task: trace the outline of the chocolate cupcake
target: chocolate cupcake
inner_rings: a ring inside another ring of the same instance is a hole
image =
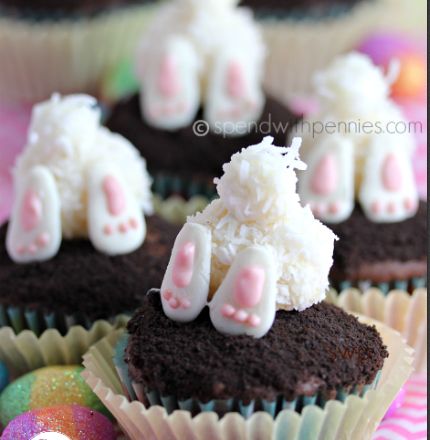
[[[386,293],[391,289],[412,290],[426,285],[427,262],[427,203],[421,200],[416,214],[412,217],[400,222],[390,223],[377,223],[369,221],[360,206],[356,205],[349,218],[341,223],[328,225],[339,238],[334,250],[334,264],[330,273],[331,284],[341,290],[350,287],[360,287],[362,291],[372,286],[376,286]]]
[[[140,34],[145,28],[156,7],[156,0],[69,0],[65,1],[41,0],[0,0],[0,57],[2,68],[0,79],[0,98],[7,100],[28,102],[32,103],[48,98],[53,92],[70,93],[83,92],[95,94],[104,74],[133,53]]]
[[[275,147],[268,137],[262,143],[237,152],[224,167],[224,174],[216,183],[220,199],[214,201],[201,213],[189,218],[176,239],[171,258],[160,289],[149,292],[142,305],[127,326],[128,334],[117,346],[115,362],[130,393],[147,406],[162,405],[169,413],[179,408],[195,414],[204,411],[214,411],[220,415],[236,411],[246,418],[256,411],[265,411],[275,418],[284,408],[300,412],[308,405],[324,406],[328,400],[343,400],[350,395],[364,396],[369,389],[376,388],[380,371],[388,354],[377,329],[365,325],[335,306],[320,302],[325,298],[335,236],[330,230],[314,218],[308,208],[302,208],[295,190],[296,178],[294,168],[304,169],[304,164],[297,158],[300,140],[296,138],[290,148]]]
[[[240,4],[252,9],[262,27],[264,36],[268,49],[268,55],[265,82],[268,91],[285,103],[290,103],[309,94],[312,89],[312,77],[315,72],[326,67],[337,56],[353,49],[371,32],[380,29],[382,22],[390,27],[399,22],[398,18],[411,16],[411,9],[399,3],[386,0],[242,0]]]
[[[147,159],[149,171],[154,179],[154,192],[165,198],[172,194],[178,194],[186,199],[198,195],[203,195],[210,199],[215,195],[215,188],[213,184],[213,178],[221,173],[223,164],[227,162],[231,156],[245,146],[256,144],[260,141],[262,132],[254,131],[238,138],[226,137],[209,131],[206,136],[200,137],[194,132],[195,124],[174,131],[160,130],[150,125],[142,119],[140,110],[138,94],[120,101],[114,108],[106,124],[108,128],[121,134],[133,143],[143,156]],[[273,98],[267,97],[265,107],[258,123],[259,127],[270,126],[266,121],[270,121],[275,126],[283,126],[287,129],[274,134],[275,142],[279,144],[285,143],[285,135],[297,122],[299,118]],[[202,120],[203,116],[201,109],[196,117],[196,121]]]
[[[144,34],[135,64],[140,93],[114,106],[107,122],[108,127],[129,139],[148,160],[149,171],[155,176],[154,190],[166,197],[173,193],[179,193],[186,197],[201,194],[211,197],[216,193],[211,180],[222,172],[221,167],[234,153],[247,146],[258,143],[264,135],[273,135],[279,144],[285,144],[285,137],[298,118],[276,100],[265,93],[262,87],[265,51],[261,35],[248,10],[235,6],[233,1],[221,2],[214,0],[203,2],[174,0],[161,8],[148,32]]]
[[[176,227],[153,215],[150,188],[151,181],[146,171],[145,162],[129,142],[100,126],[100,113],[93,98],[85,95],[56,96],[34,107],[27,146],[17,161],[13,176],[16,190],[13,210],[9,223],[0,228],[0,240],[4,245],[0,252],[0,326],[10,325],[17,331],[28,328],[38,333],[47,328],[56,328],[63,332],[76,323],[89,327],[96,319],[112,319],[118,314],[130,312],[139,305],[142,285],[148,288],[161,282],[168,261],[169,251],[177,231]]]
[[[125,353],[125,358],[130,376],[136,387],[145,389],[143,404],[150,406],[171,400],[166,408],[170,412],[177,408],[189,410],[194,414],[203,410],[213,410],[223,412],[237,411],[247,416],[254,411],[267,411],[274,416],[283,409],[290,408],[300,412],[306,405],[313,404],[324,406],[327,400],[335,399],[342,400],[349,394],[364,395],[366,391],[376,386],[378,375],[388,354],[376,329],[359,323],[357,319],[338,308],[324,302],[313,306],[301,312],[278,310],[271,330],[262,338],[225,335],[217,331],[211,323],[208,309],[204,309],[195,321],[185,324],[172,321],[164,314],[158,292],[150,292],[145,299],[142,308],[138,310],[127,326],[129,337]]]
[[[352,53],[335,60],[327,69],[316,76],[317,95],[320,101],[320,111],[297,126],[304,138],[303,156],[309,167],[309,171],[301,175],[299,181],[299,193],[304,204],[309,204],[315,215],[332,228],[340,240],[335,246],[333,267],[330,276],[333,287],[341,290],[351,286],[366,289],[371,286],[377,286],[385,292],[393,288],[409,290],[426,285],[427,259],[427,235],[426,202],[420,202],[413,173],[412,156],[415,146],[414,138],[407,130],[408,124],[404,119],[398,106],[389,97],[391,83],[395,78],[387,77],[364,55]],[[330,127],[330,131],[310,132],[316,123],[320,127]]]

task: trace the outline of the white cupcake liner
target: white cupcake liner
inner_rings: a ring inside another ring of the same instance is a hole
[[[92,345],[113,331],[126,325],[126,317],[120,317],[114,324],[101,320],[94,323],[88,331],[80,326],[71,327],[66,335],[62,336],[56,329],[46,330],[39,338],[29,329],[16,335],[12,328],[6,327],[0,329],[0,361],[6,365],[11,378],[15,378],[39,368],[47,366],[81,364],[83,356]]]
[[[361,316],[361,322],[376,325],[390,354],[384,365],[377,390],[368,391],[364,397],[350,396],[342,403],[338,401],[329,401],[323,409],[314,405],[309,405],[299,414],[291,410],[284,410],[274,419],[267,413],[259,412],[246,419],[238,413],[229,413],[221,419],[213,412],[204,412],[193,418],[189,412],[180,409],[169,416],[164,408],[157,406],[146,409],[142,403],[137,401],[130,402],[125,395],[112,360],[115,346],[124,331],[116,331],[93,346],[84,357],[85,370],[83,375],[89,385],[118,421],[131,440],[186,440],[190,439],[199,440],[213,439],[222,440],[249,440],[253,439],[266,440],[300,440],[313,439],[318,440],[355,439],[365,440],[370,438],[396,395],[409,376],[412,370],[413,352],[397,332],[380,323]]]
[[[48,98],[54,92],[67,93],[80,92],[95,93],[101,79],[106,72],[121,61],[132,56],[139,38],[152,16],[156,5],[143,5],[121,8],[90,18],[65,19],[41,21],[0,16],[0,99],[26,101],[32,102]]]
[[[410,3],[403,0],[374,0],[361,2],[349,12],[332,17],[317,19],[271,18],[263,18],[261,22],[268,50],[265,83],[267,91],[287,104],[297,97],[305,96],[312,92],[312,77],[315,72],[326,67],[332,59],[341,54],[354,49],[361,41],[365,37],[374,31],[395,26],[401,19],[405,20],[413,7]]]
[[[412,295],[402,290],[392,290],[386,296],[380,289],[372,288],[363,293],[357,289],[347,289],[343,291],[338,295],[334,290],[330,291],[327,300],[335,304],[349,312],[361,314],[373,319],[380,321],[399,332],[410,346],[415,349],[414,360],[414,367],[417,372],[425,372],[427,369],[427,289],[421,288],[414,291]]]

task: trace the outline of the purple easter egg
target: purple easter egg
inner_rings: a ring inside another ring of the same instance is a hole
[[[44,433],[47,440],[52,439],[65,440],[69,439],[74,440],[115,440],[117,437],[115,430],[111,422],[103,415],[93,410],[76,405],[60,405],[52,407],[37,409],[22,414],[11,421],[6,428],[1,438],[3,440],[32,440],[40,434]]]

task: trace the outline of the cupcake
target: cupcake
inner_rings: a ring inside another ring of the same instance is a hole
[[[419,199],[413,172],[412,157],[415,147],[410,124],[404,119],[398,106],[389,97],[390,85],[396,78],[392,69],[386,76],[365,55],[351,53],[335,60],[330,66],[315,77],[316,93],[320,102],[320,110],[297,126],[304,139],[303,157],[309,166],[308,172],[299,176],[299,191],[302,202],[310,205],[314,214],[331,228],[339,238],[334,251],[334,264],[330,274],[332,286],[341,290],[347,287],[356,286],[364,289],[370,286],[376,286],[387,292],[391,287],[412,290],[425,285],[427,266],[427,204]]]
[[[268,56],[265,83],[268,91],[287,103],[311,92],[313,74],[326,66],[337,56],[356,47],[359,42],[372,31],[382,28],[389,28],[407,20],[413,10],[407,2],[387,0],[258,0],[242,0],[240,4],[251,8],[255,13],[263,29],[266,43],[268,47]]]
[[[94,98],[86,95],[73,95],[62,97],[55,94],[51,99],[34,106],[26,148],[17,160],[14,172],[15,198],[10,221],[0,228],[0,241],[4,244],[0,249],[0,325],[10,325],[17,330],[29,328],[38,333],[47,328],[56,328],[63,332],[73,324],[81,324],[87,327],[97,319],[110,319],[121,313],[131,312],[138,305],[142,284],[148,288],[161,281],[169,256],[169,251],[177,232],[175,227],[152,215],[151,184],[145,161],[128,141],[100,126],[100,111]]]
[[[213,410],[221,415],[225,412],[238,411],[246,417],[256,411],[266,411],[275,417],[282,409],[291,408],[300,412],[308,403],[324,406],[327,400],[335,399],[344,400],[348,394],[363,395],[367,390],[376,386],[378,375],[388,354],[376,329],[363,325],[337,307],[321,302],[325,296],[328,283],[327,276],[332,260],[334,234],[313,217],[309,208],[301,208],[296,191],[296,168],[304,169],[304,165],[298,158],[299,139],[295,139],[290,149],[273,147],[271,137],[236,154],[224,168],[224,174],[217,182],[218,200],[213,201],[204,211],[189,219],[177,237],[160,291],[150,292],[144,302],[127,326],[129,336],[125,352],[125,361],[132,384],[146,406],[163,403],[168,412],[180,408],[196,413],[206,410]]]
[[[140,92],[115,105],[106,123],[110,129],[123,135],[133,143],[147,159],[149,170],[155,179],[154,191],[165,197],[173,193],[182,195],[186,198],[199,194],[211,197],[215,195],[215,189],[212,183],[213,178],[219,175],[223,164],[237,151],[246,146],[258,143],[264,134],[272,134],[280,144],[285,144],[285,135],[298,119],[276,99],[267,95],[262,88],[265,54],[265,48],[261,34],[249,10],[235,6],[235,1],[218,1],[172,0],[160,9],[149,30],[143,35],[135,63]]]
[[[262,143],[237,152],[224,167],[224,174],[217,182],[218,200],[213,201],[202,213],[190,217],[177,237],[161,288],[149,291],[141,307],[129,322],[126,334],[121,329],[104,341],[104,347],[110,347],[100,359],[100,346],[93,347],[84,358],[86,380],[133,439],[149,437],[162,440],[168,432],[187,432],[190,438],[235,438],[242,432],[244,438],[324,438],[341,438],[369,438],[381,411],[389,405],[386,385],[379,390],[379,378],[385,367],[389,370],[391,357],[402,372],[397,376],[405,380],[408,354],[390,351],[390,358],[385,344],[394,342],[384,334],[384,341],[375,326],[367,325],[333,305],[324,302],[335,236],[329,229],[313,217],[309,208],[301,207],[296,190],[296,168],[303,169],[305,165],[298,158],[299,138],[288,148],[274,147],[272,138],[265,138]],[[119,395],[108,358],[112,350],[114,364],[130,403]],[[358,430],[349,421],[352,406],[356,421],[364,420]],[[377,399],[381,407],[371,409],[373,399]],[[399,385],[392,383],[390,389],[395,393]]]
[[[55,91],[66,93],[84,92],[95,93],[102,75],[134,51],[138,37],[150,19],[156,4],[155,0],[70,0],[58,2],[53,0],[0,0],[0,61],[2,68],[0,79],[0,99],[35,102],[47,98]]]

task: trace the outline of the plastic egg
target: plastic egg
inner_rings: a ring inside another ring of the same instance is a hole
[[[400,62],[400,71],[397,79],[392,86],[392,94],[394,98],[419,98],[424,95],[426,88],[427,75],[426,64],[426,52],[423,44],[409,36],[396,33],[377,33],[367,38],[359,45],[358,50],[371,58],[373,62],[387,70],[391,60],[396,59]]]
[[[61,405],[33,410],[20,415],[11,421],[3,433],[1,440],[29,440],[40,434],[44,433],[43,438],[79,440],[113,440],[117,438],[115,430],[112,424],[106,417],[99,413],[90,409],[76,405]]]
[[[400,64],[401,66],[398,78],[392,86],[392,95],[399,98],[412,98],[421,96],[425,90],[427,78],[427,73],[425,60],[421,57],[417,55],[411,54],[399,58]]]
[[[0,363],[0,392],[2,392],[9,382],[9,373],[7,368],[5,364],[1,362]]]
[[[0,396],[0,422],[4,427],[13,419],[19,415],[31,410],[62,404],[74,404],[90,408],[109,414],[100,401],[84,381],[80,374],[84,368],[78,366],[55,366],[40,369],[25,375],[8,385]]]

